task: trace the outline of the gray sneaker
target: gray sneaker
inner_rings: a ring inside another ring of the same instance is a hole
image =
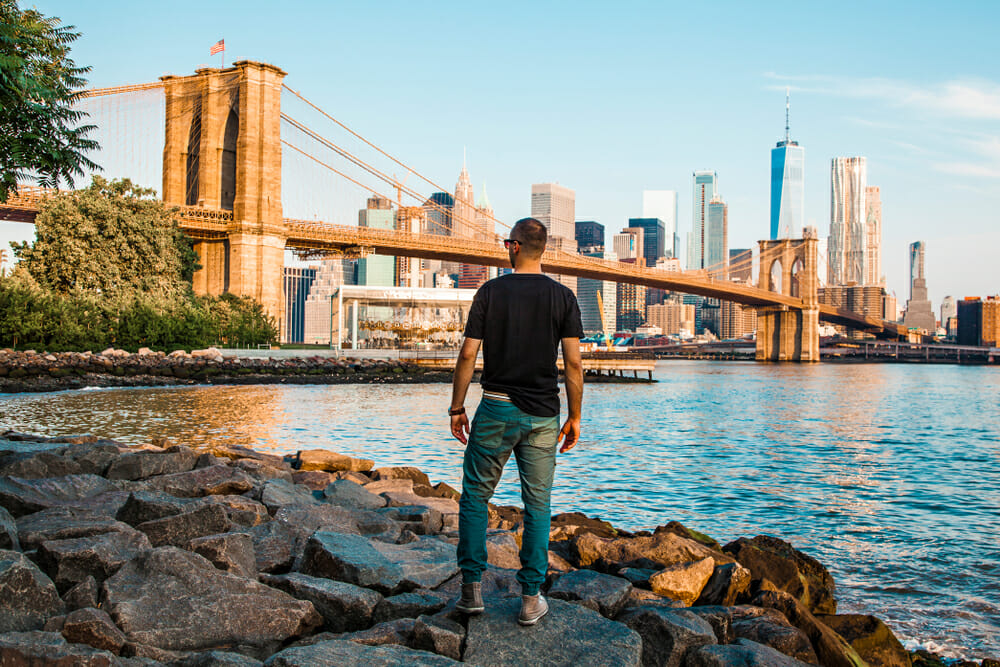
[[[536,624],[538,620],[548,613],[549,609],[547,602],[541,594],[537,594],[532,596],[526,595],[521,595],[522,603],[518,623],[523,626],[530,626]]]
[[[461,597],[456,604],[456,610],[469,614],[477,614],[482,613],[485,609],[481,593],[481,582],[474,582],[472,583],[463,583]]]

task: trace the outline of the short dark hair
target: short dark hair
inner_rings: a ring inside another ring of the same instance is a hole
[[[532,257],[541,257],[545,249],[547,238],[547,229],[541,222],[536,219],[529,217],[517,221],[511,231],[511,237],[519,241],[526,254]]]

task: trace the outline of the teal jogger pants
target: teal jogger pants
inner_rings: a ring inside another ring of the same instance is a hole
[[[464,456],[462,494],[460,499],[458,561],[465,583],[480,581],[487,564],[487,554],[485,540],[488,523],[488,503],[501,476],[505,464],[513,451],[517,463],[525,512],[524,529],[520,554],[521,568],[517,575],[523,594],[533,595],[538,593],[547,573],[550,524],[550,497],[556,461],[556,448],[559,430],[559,417],[537,417],[524,412],[508,401],[484,398],[476,412]]]

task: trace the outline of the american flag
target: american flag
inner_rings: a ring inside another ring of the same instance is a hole
[[[225,46],[224,39],[221,39],[210,48],[210,55],[215,55],[225,50]]]

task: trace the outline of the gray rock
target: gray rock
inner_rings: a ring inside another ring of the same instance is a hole
[[[430,481],[427,475],[418,468],[410,466],[396,466],[394,467],[383,467],[372,470],[370,474],[372,480],[377,481],[405,479],[411,480],[415,484],[420,484],[430,486]]]
[[[381,595],[371,590],[347,583],[314,577],[299,573],[284,575],[264,575],[261,579],[263,583],[283,591],[298,599],[310,601],[323,618],[325,627],[330,632],[348,632],[366,628],[371,625],[374,611],[382,599]]]
[[[249,459],[256,460],[271,466],[278,468],[289,468],[283,457],[279,455],[267,454],[248,447],[237,445],[213,445],[210,450],[211,454],[221,459],[236,461],[243,459]]]
[[[97,649],[107,650],[118,656],[126,640],[124,635],[104,611],[96,608],[84,608],[72,612],[67,615],[63,624],[61,632],[67,641],[76,644],[85,644]]]
[[[413,481],[409,479],[394,479],[392,480],[387,480],[373,481],[363,484],[364,488],[371,493],[376,494],[381,494],[385,492],[401,492],[413,494]]]
[[[18,537],[18,530],[13,516],[5,509],[0,506],[0,549],[21,551],[21,546]]]
[[[61,614],[65,608],[53,582],[32,562],[20,552],[0,550],[0,632],[18,632],[42,629],[48,618]],[[1,657],[0,664],[6,664]]]
[[[409,646],[412,640],[413,630],[416,620],[412,618],[401,618],[390,621],[382,622],[366,630],[329,637],[330,638],[344,639],[371,646],[392,644],[402,646]]]
[[[135,491],[131,493],[115,518],[132,526],[137,526],[142,523],[180,514],[190,508],[192,501],[184,498],[179,498],[165,493],[152,491]]]
[[[253,541],[256,568],[257,572],[272,573],[283,573],[291,569],[301,551],[309,534],[295,527],[284,522],[272,521],[246,530]]]
[[[74,586],[62,596],[68,610],[73,610],[85,608],[97,608],[99,605],[99,587],[96,580],[93,576],[87,576],[85,579]]]
[[[116,572],[125,563],[151,548],[150,542],[143,533],[133,530],[129,532],[111,532],[88,537],[59,540],[51,540],[43,543],[38,550],[37,561],[53,580],[60,591],[68,591],[91,575],[99,583]]]
[[[264,664],[270,667],[325,667],[331,665],[365,665],[365,667],[397,667],[402,664],[411,667],[444,667],[462,664],[448,658],[423,651],[395,645],[371,646],[341,639],[322,642],[309,646],[286,649],[270,657]]]
[[[358,525],[354,511],[346,508],[330,505],[317,505],[312,506],[300,505],[285,506],[278,509],[274,516],[274,520],[284,522],[310,533],[320,529],[325,530],[360,535],[362,531]]]
[[[135,532],[132,527],[113,518],[86,510],[68,507],[56,507],[24,516],[17,520],[18,535],[23,549],[35,549],[45,541],[88,537],[111,532],[126,533],[130,534]]]
[[[732,644],[737,640],[733,630],[732,624],[733,620],[732,607],[714,606],[696,606],[687,610],[708,622],[712,627],[719,644]]]
[[[166,664],[172,664],[189,656],[189,652],[175,651],[171,651],[144,644],[133,642],[127,642],[122,646],[121,655],[127,659],[132,660],[141,660],[147,665],[150,661],[157,665]]]
[[[208,649],[223,646],[237,647],[240,652],[262,655],[277,648],[282,642],[309,632],[323,621],[310,602],[296,600],[285,593],[261,584],[220,571],[202,556],[172,547],[161,547],[145,553],[127,564],[104,583],[104,607],[130,641],[172,651]]]
[[[46,665],[82,667],[109,667],[117,663],[115,656],[111,652],[95,649],[86,645],[69,644],[59,632],[29,631],[31,632],[7,632],[0,634],[0,664],[13,666],[22,665]]]
[[[300,464],[299,469],[303,471],[315,470],[329,472],[345,471],[364,472],[372,469],[373,461],[365,459],[358,459],[325,450],[308,450],[299,453],[298,458]]]
[[[100,476],[89,474],[82,474],[32,480],[13,477],[0,477],[0,506],[5,508],[16,518],[56,506],[77,504],[82,500],[117,490],[114,484]]]
[[[658,571],[657,570],[642,568],[627,567],[629,568],[623,568],[617,572],[617,576],[621,577],[627,580],[635,586],[649,589],[649,578]]]
[[[218,650],[213,651],[197,652],[173,662],[173,667],[260,667],[264,664],[260,661],[241,654]]]
[[[379,495],[369,492],[361,485],[346,479],[331,481],[322,491],[326,500],[332,504],[368,510],[374,510],[385,506],[387,501]]]
[[[408,505],[404,506],[395,506],[387,507],[377,510],[378,513],[392,520],[400,523],[402,528],[418,535],[431,535],[441,532],[443,525],[443,518],[441,513],[432,508],[421,505]]]
[[[252,459],[239,459],[233,465],[233,467],[244,471],[253,479],[259,481],[266,481],[275,479],[279,479],[290,483],[294,483],[292,474],[289,469],[282,467],[275,467],[266,463]]]
[[[253,488],[253,480],[244,472],[226,465],[216,465],[205,468],[155,477],[145,482],[147,490],[160,491],[178,497],[194,498],[211,495],[240,494]]]
[[[147,535],[151,544],[155,547],[170,545],[184,548],[192,539],[226,532],[232,527],[224,509],[217,505],[203,505],[180,514],[141,523],[136,528]]]
[[[449,600],[449,596],[441,593],[426,591],[412,591],[381,599],[374,611],[373,617],[375,621],[380,623],[401,618],[415,618],[424,614],[433,614],[443,609]]]
[[[314,491],[323,491],[329,484],[337,479],[336,475],[340,473],[329,473],[321,471],[293,471],[292,478],[293,483],[306,486]],[[369,481],[366,476],[364,481]]]
[[[706,621],[691,613],[683,610],[672,610],[661,607],[635,607],[627,610],[619,617],[619,621],[635,631],[642,637],[642,665],[647,666],[680,667],[687,652],[700,646],[716,643],[716,637],[711,625]]]
[[[747,606],[741,606],[732,608],[733,619],[732,626],[735,637],[749,640],[772,648],[784,654],[804,662],[818,664],[818,659],[809,639],[803,632],[789,623],[785,616],[779,610]]]
[[[186,547],[190,551],[197,553],[210,561],[216,568],[242,577],[255,578],[257,572],[253,541],[250,535],[243,533],[225,533],[192,539]]]
[[[488,566],[483,573],[481,583],[481,590],[484,598],[489,597],[500,598],[515,597],[520,598],[521,592],[521,584],[516,580],[517,570],[505,569]],[[461,575],[456,575],[444,583],[434,588],[435,592],[443,594],[449,599],[457,599],[461,594],[461,586],[462,580]]]
[[[686,667],[813,667],[805,663],[785,655],[769,647],[744,639],[739,639],[736,644],[726,645],[708,645],[697,648],[688,654],[685,663]]]
[[[109,479],[136,480],[145,479],[153,476],[170,474],[191,471],[194,467],[199,456],[188,447],[176,446],[165,450],[143,450],[126,453],[116,458],[109,466],[104,475]]]
[[[561,575],[549,591],[548,597],[579,603],[609,618],[614,618],[624,606],[632,589],[632,585],[625,579],[588,570],[578,570]]]
[[[113,444],[100,444],[72,445],[68,446],[64,443],[51,443],[52,448],[46,451],[20,452],[4,456],[0,465],[0,475],[31,479],[37,479],[75,474],[102,474],[111,462],[118,458],[120,452],[119,447]]]
[[[238,526],[251,527],[263,524],[271,520],[270,515],[264,505],[248,497],[237,495],[211,495],[195,501],[204,505],[218,505],[224,509],[231,523]]]
[[[712,574],[694,605],[719,605],[728,607],[734,605],[739,597],[748,591],[751,580],[751,572],[738,563],[729,563],[720,565],[716,565]]]
[[[462,647],[466,634],[466,630],[460,623],[445,617],[423,615],[417,618],[413,628],[412,647],[420,650],[424,650],[456,660],[462,660]]]
[[[264,484],[261,496],[261,501],[272,515],[277,512],[280,508],[291,505],[317,505],[321,502],[315,498],[312,491],[304,485],[297,485],[282,479],[271,479]]]
[[[514,665],[539,664],[540,657],[544,656],[548,665],[594,666],[615,665],[635,667],[641,664],[642,642],[638,634],[621,624],[606,619],[596,612],[581,606],[557,600],[549,600],[550,612],[530,629],[523,628],[515,622],[520,609],[520,599],[507,599],[487,604],[485,613],[469,617],[463,661],[484,667]]]

